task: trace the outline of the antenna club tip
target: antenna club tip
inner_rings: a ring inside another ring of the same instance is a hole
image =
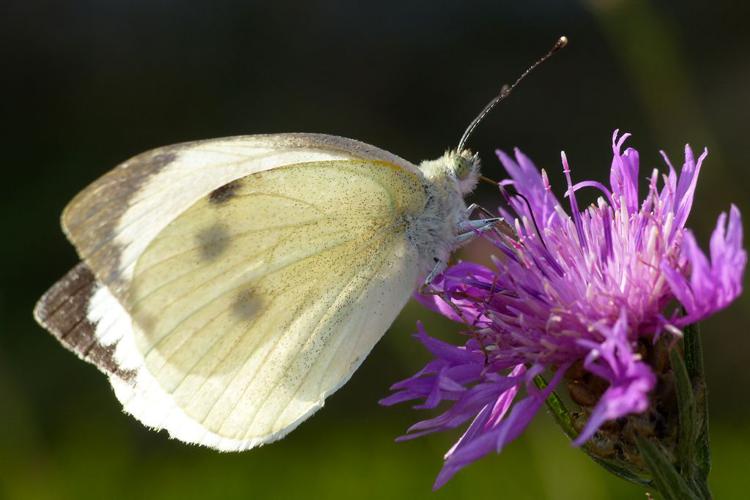
[[[569,41],[568,37],[564,35],[560,37],[555,45],[555,50],[558,50],[563,48],[567,45]]]

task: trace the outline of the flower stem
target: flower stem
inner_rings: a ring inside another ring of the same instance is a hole
[[[682,352],[675,346],[669,351],[669,356],[677,402],[677,447],[672,451],[664,448],[658,440],[640,436],[636,438],[638,448],[654,479],[653,485],[665,499],[672,500],[688,499],[708,500],[712,498],[708,485],[707,478],[710,467],[710,450],[708,436],[708,422],[706,386],[703,368],[702,351],[698,327],[694,324],[686,328],[681,344]]]

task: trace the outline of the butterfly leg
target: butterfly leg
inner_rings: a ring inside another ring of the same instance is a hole
[[[516,238],[516,233],[512,226],[501,217],[498,217],[483,207],[475,203],[473,203],[467,207],[466,214],[469,219],[475,212],[479,212],[483,216],[487,218],[479,220],[490,220],[494,219],[497,221],[493,227],[488,229],[493,231],[496,235],[510,237],[514,239]]]
[[[436,289],[431,286],[433,279],[441,273],[445,266],[441,263],[437,263],[433,270],[428,275],[418,289],[418,293],[422,295],[431,295],[436,296],[443,300],[453,311],[461,321],[466,324],[470,323],[461,310],[453,301],[449,295],[443,290]]]
[[[456,243],[459,245],[469,241],[478,235],[491,230],[494,230],[496,225],[505,221],[499,217],[492,217],[494,218],[482,219],[471,219],[459,223],[458,228],[459,233],[456,237]]]
[[[446,267],[446,263],[436,259],[434,267],[426,277],[418,289],[418,293],[422,295],[432,295],[440,297],[444,302],[450,306],[462,321],[466,322],[466,319],[461,311],[453,302],[444,290],[439,290],[433,287],[432,284],[436,277],[440,275]]]
[[[470,321],[459,306],[453,300],[455,296],[461,297],[463,294],[459,291],[454,291],[454,296],[451,296],[444,290],[437,289],[431,286],[432,280],[442,272],[445,266],[442,262],[437,262],[435,266],[425,279],[423,283],[419,288],[418,293],[425,295],[431,295],[439,297],[446,304],[452,309],[458,319],[468,327],[467,334],[472,336],[478,343],[481,347],[484,354],[485,361],[485,365],[489,364],[489,354],[492,346],[485,346],[485,343],[477,328],[477,321],[483,316],[484,312],[476,315],[473,321]],[[489,307],[489,302],[495,293],[496,282],[493,280],[492,287],[485,301],[485,307]]]
[[[483,216],[490,218],[498,217],[487,209],[476,203],[472,203],[467,207],[466,212],[467,217],[471,217],[475,212],[479,212]]]
[[[468,219],[458,224],[457,233],[455,244],[458,246],[469,241],[478,235],[491,230],[500,236],[514,236],[515,234],[511,226],[505,222],[503,218],[495,216],[488,210],[475,203],[467,207],[466,214]],[[442,273],[446,266],[447,262],[436,261],[435,265],[419,287],[418,292],[423,295],[437,295],[455,311],[459,318],[466,322],[464,316],[460,310],[447,295],[444,291],[435,290],[431,285],[435,278]],[[488,218],[480,219],[469,219],[475,212],[479,212]]]
[[[426,277],[423,283],[420,288],[420,293],[422,293],[423,289],[430,286],[436,277],[444,270],[445,266],[444,262],[437,262],[433,268],[430,272]]]
[[[460,309],[452,300],[444,290],[435,289],[432,285],[433,281],[445,270],[447,263],[436,258],[434,266],[418,289],[418,293],[425,295],[434,295],[439,297],[454,310],[457,316],[464,324],[468,322]],[[497,220],[497,218],[491,219],[467,221],[459,225],[459,231],[466,231],[459,234],[456,238],[456,247],[460,245],[476,236],[476,235],[488,230]]]
[[[458,234],[455,241],[456,245],[458,246],[474,238],[475,236],[494,229],[497,224],[503,224],[507,225],[501,217],[490,217],[485,219],[468,219],[459,223],[457,229]],[[424,281],[420,289],[421,294],[446,267],[446,263],[437,259],[435,265]],[[489,212],[475,204],[473,204],[466,210],[469,215],[474,211],[478,209],[491,216]]]

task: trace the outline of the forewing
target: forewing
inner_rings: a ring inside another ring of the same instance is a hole
[[[186,143],[159,148],[134,157],[103,176],[77,195],[65,209],[62,222],[64,231],[94,274],[118,299],[123,300],[132,278],[135,262],[154,237],[172,221],[199,199],[241,177],[286,165],[304,162],[349,159],[384,161],[420,176],[418,169],[408,162],[380,149],[351,139],[319,134],[278,134],[270,135],[243,136]]]

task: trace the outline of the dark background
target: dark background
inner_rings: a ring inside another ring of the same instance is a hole
[[[657,151],[663,148],[678,165],[685,142],[710,149],[690,222],[705,249],[718,213],[734,202],[748,215],[748,117],[750,109],[750,3],[736,2],[590,0],[578,2],[546,1],[306,1],[302,2],[52,1],[16,1],[0,6],[2,166],[0,328],[0,498],[461,498],[643,498],[642,491],[606,474],[571,447],[542,413],[525,435],[503,452],[466,469],[436,495],[429,491],[443,454],[459,433],[395,445],[392,440],[422,415],[405,407],[386,409],[376,405],[390,384],[418,370],[428,357],[409,336],[417,318],[425,319],[432,333],[450,334],[452,327],[412,303],[349,384],[329,400],[327,407],[282,442],[241,454],[222,454],[173,442],[122,414],[105,378],[64,350],[32,320],[31,309],[41,293],[77,261],[57,224],[60,211],[76,192],[116,164],[141,151],[168,143],[238,134],[303,131],[343,135],[372,143],[416,162],[455,146],[465,126],[502,84],[511,81],[563,33],[571,45],[533,75],[480,126],[470,145],[482,154],[485,174],[498,179],[502,173],[491,151],[519,146],[549,172],[559,194],[562,181],[559,150],[566,149],[576,179],[608,180],[611,132],[616,128],[632,132],[642,157],[642,178],[661,162]],[[750,447],[748,300],[744,299],[703,325],[711,399],[714,466],[711,483],[717,498],[735,498],[750,487],[747,452]],[[498,203],[491,190],[482,188],[475,198],[490,207]]]

